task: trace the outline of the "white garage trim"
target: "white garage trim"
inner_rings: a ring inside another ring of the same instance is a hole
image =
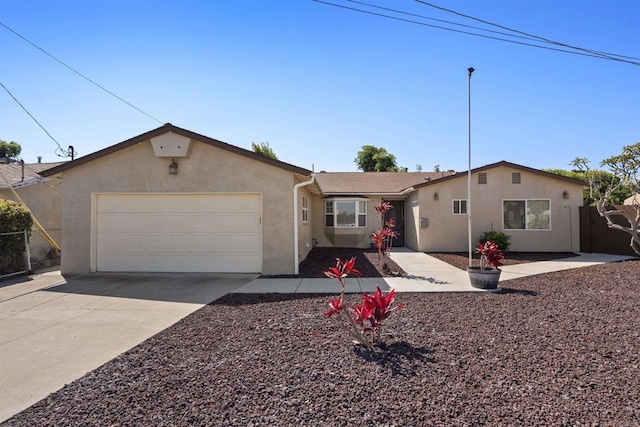
[[[262,272],[262,197],[260,193],[92,193],[91,249],[91,271],[178,272],[227,272],[258,273]]]

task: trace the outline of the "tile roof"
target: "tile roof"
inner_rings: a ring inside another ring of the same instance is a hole
[[[14,188],[35,184],[46,180],[39,173],[43,171],[63,164],[63,162],[54,162],[50,163],[24,163],[24,180],[23,177],[22,163],[12,163],[8,164],[0,163],[0,188],[8,188],[7,180]]]
[[[453,172],[321,172],[314,174],[316,181],[323,194],[390,194],[399,193],[408,188],[427,181],[428,180],[434,180],[454,174]]]

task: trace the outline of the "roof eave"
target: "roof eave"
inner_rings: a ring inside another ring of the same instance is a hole
[[[259,161],[305,176],[311,176],[312,171],[274,159],[269,158],[245,149],[178,127],[168,123],[165,125],[106,148],[67,163],[40,172],[40,175],[47,177],[57,174],[129,147],[139,143],[147,141],[154,137],[170,132],[195,140]]]

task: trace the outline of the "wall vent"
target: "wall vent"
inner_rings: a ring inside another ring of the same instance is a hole
[[[517,172],[513,173],[512,174],[512,184],[521,184],[521,174]]]

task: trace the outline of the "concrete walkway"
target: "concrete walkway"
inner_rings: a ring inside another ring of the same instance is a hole
[[[421,252],[417,252],[404,248],[394,248],[390,256],[408,275],[396,278],[347,278],[347,293],[375,292],[377,285],[384,291],[394,289],[398,292],[496,292],[502,289],[490,290],[477,289],[471,286],[467,272]],[[577,257],[507,266],[502,267],[500,282],[522,277],[625,260],[634,257],[604,254],[578,253]],[[285,279],[259,278],[235,290],[234,293],[324,293],[335,294],[340,292],[340,286],[336,280],[327,278],[289,278]]]

